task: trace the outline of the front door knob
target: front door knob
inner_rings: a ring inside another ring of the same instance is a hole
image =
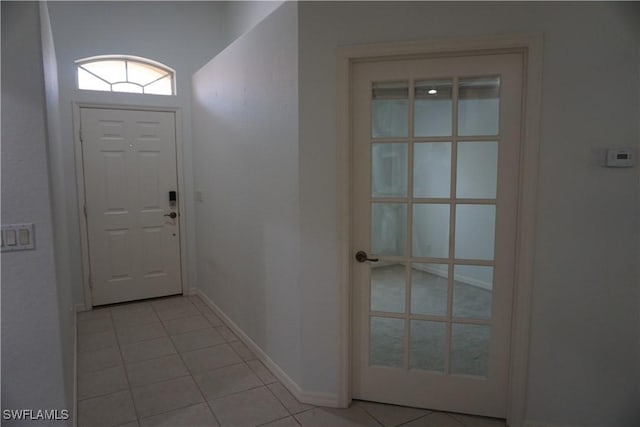
[[[377,262],[380,260],[377,258],[369,258],[366,252],[362,251],[358,251],[355,255],[355,257],[358,262],[362,263],[366,261],[373,262]]]

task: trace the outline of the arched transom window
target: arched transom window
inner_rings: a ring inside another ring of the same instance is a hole
[[[127,56],[97,56],[76,61],[77,66],[78,84],[78,89],[90,90],[133,93],[144,94],[175,95],[174,70],[160,63],[143,58]]]

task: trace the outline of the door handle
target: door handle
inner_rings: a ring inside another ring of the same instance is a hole
[[[169,214],[165,214],[162,216],[173,218],[171,219],[175,219],[177,217],[177,213],[175,212],[171,212]]]
[[[377,258],[369,258],[366,252],[362,251],[358,251],[355,255],[355,257],[358,262],[362,263],[366,261],[373,262],[377,262],[380,260]]]

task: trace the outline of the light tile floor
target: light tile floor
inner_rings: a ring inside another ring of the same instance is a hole
[[[161,299],[110,306],[78,314],[78,427],[118,426],[125,427],[161,426],[174,427],[243,427],[260,426],[283,427],[353,427],[357,426],[386,427],[506,427],[505,421],[367,402],[355,401],[349,409],[322,408],[300,403],[210,309],[197,297],[171,297]]]

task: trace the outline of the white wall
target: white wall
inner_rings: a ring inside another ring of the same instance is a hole
[[[56,279],[51,205],[47,158],[47,131],[43,63],[38,4],[34,2],[2,2],[2,28],[2,224],[32,222],[35,226],[36,250],[2,254],[2,310],[2,409],[72,409],[72,403],[65,394],[65,385],[70,386],[69,378],[64,375],[63,354],[69,347],[69,331],[64,332],[65,339],[61,339],[61,324],[68,327],[58,314],[58,291]],[[15,422],[10,425],[33,424],[33,422]]]
[[[225,19],[227,39],[227,43],[230,44],[242,35],[253,28],[261,21],[281,5],[284,1],[228,1],[224,2],[225,8]]]
[[[301,374],[304,388],[336,393],[339,351],[336,252],[336,75],[335,48],[352,44],[510,33],[542,32],[545,40],[544,58],[543,114],[537,218],[537,238],[527,418],[545,423],[561,425],[637,426],[640,422],[638,409],[640,372],[638,348],[639,327],[639,201],[637,170],[602,169],[593,158],[593,151],[603,147],[638,146],[639,84],[638,78],[640,9],[637,3],[570,3],[304,2],[299,5],[300,51],[300,146],[301,278],[303,322],[302,361],[309,368]]]
[[[74,102],[87,102],[144,106],[178,107],[182,113],[183,124],[182,129],[185,193],[186,212],[182,214],[187,223],[187,251],[189,262],[187,268],[191,284],[196,282],[195,251],[195,235],[193,207],[193,189],[190,115],[191,105],[191,76],[195,71],[226,46],[225,8],[223,3],[209,2],[80,2],[49,2],[49,9],[57,56],[60,96],[60,107],[62,143],[59,155],[64,166],[53,179],[64,184],[54,187],[56,199],[64,200],[67,218],[67,242],[69,253],[73,254],[69,260],[69,274],[73,286],[74,302],[80,303],[84,302],[80,250],[80,234],[77,203],[72,115]],[[86,57],[107,54],[125,54],[146,57],[163,63],[175,69],[177,77],[177,97],[149,95],[123,94],[77,90],[75,60]]]
[[[63,200],[52,196],[51,201],[56,272],[56,281],[58,289],[58,309],[60,320],[60,333],[63,352],[63,362],[67,402],[73,402],[74,380],[74,351],[75,337],[74,333],[75,309],[72,285],[70,278],[69,263],[71,256],[68,248],[67,233],[67,208]],[[63,175],[64,165],[62,155],[64,151],[61,130],[60,99],[56,55],[47,4],[40,1],[40,17],[46,105],[47,149],[49,164],[49,177],[50,193],[55,194],[64,194],[64,182],[60,179]]]
[[[196,73],[193,80],[194,173],[196,190],[202,192],[202,202],[196,202],[198,273],[198,287],[213,301],[297,383],[300,377],[300,308],[299,274],[300,258],[298,164],[298,82],[297,3],[288,3],[281,7],[250,31],[246,33]]]

